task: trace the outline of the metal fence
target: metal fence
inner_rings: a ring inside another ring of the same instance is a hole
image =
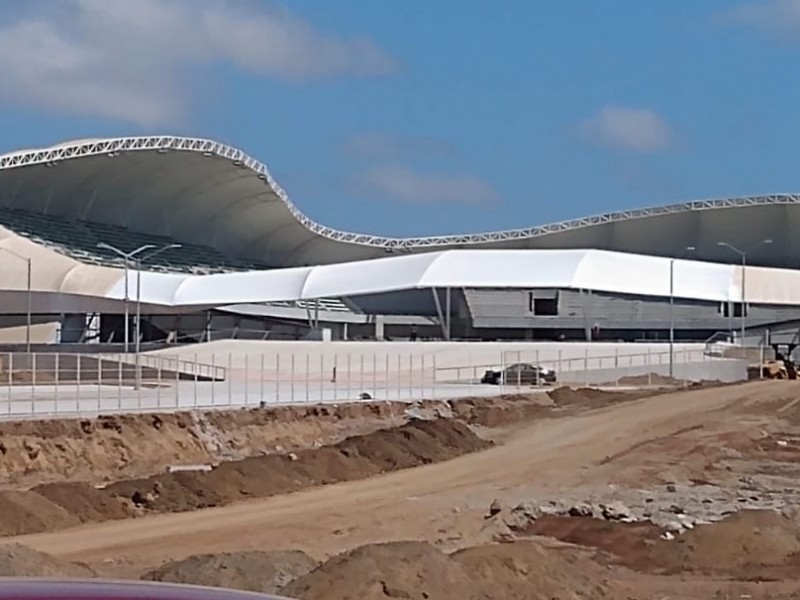
[[[0,418],[43,417],[53,415],[89,415],[102,413],[239,407],[268,405],[346,402],[372,399],[387,400],[449,399],[466,396],[493,395],[537,388],[528,382],[502,381],[500,385],[483,385],[480,380],[486,370],[501,370],[518,363],[540,364],[555,369],[559,383],[608,386],[660,384],[670,372],[670,353],[657,351],[599,356],[563,357],[553,352],[498,352],[497,361],[440,366],[440,362],[451,363],[435,353],[402,355],[388,351],[357,354],[338,354],[281,352],[270,354],[228,354],[189,359],[185,356],[116,354],[14,353],[0,354]],[[735,381],[746,377],[746,362],[712,357],[697,349],[674,352],[671,371],[676,379]]]
[[[671,377],[674,383],[697,381],[738,381],[746,378],[746,361],[711,356],[701,349],[682,349],[673,352],[649,349],[638,353],[617,353],[594,356],[586,349],[583,356],[562,356],[561,351],[551,352],[536,350],[528,352],[522,351],[504,351],[497,362],[454,366],[439,369],[436,376],[439,381],[467,382],[473,385],[479,382],[484,372],[490,370],[501,371],[521,363],[542,366],[554,370],[559,383],[567,385],[572,384],[603,386],[617,386],[626,385],[626,379],[636,380],[627,385],[656,385]],[[506,384],[516,388],[513,375]]]

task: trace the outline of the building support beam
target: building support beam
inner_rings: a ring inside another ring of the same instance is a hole
[[[450,317],[449,313],[450,305],[450,288],[445,288],[446,292],[446,299],[447,315],[444,314],[439,296],[439,290],[436,288],[432,288],[432,292],[437,312],[438,320],[442,331],[442,335],[445,341],[450,341],[450,335],[451,331],[450,326]]]

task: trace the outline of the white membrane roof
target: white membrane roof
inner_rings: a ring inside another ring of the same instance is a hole
[[[170,136],[151,136],[78,140],[36,150],[26,150],[0,155],[0,201],[4,208],[18,208],[48,214],[126,226],[132,230],[171,236],[185,243],[208,244],[233,257],[261,262],[275,267],[315,265],[448,249],[576,249],[591,248],[660,256],[686,256],[686,246],[694,247],[693,259],[732,263],[740,259],[734,252],[717,244],[725,240],[748,253],[749,264],[800,268],[800,194],[778,194],[686,202],[664,206],[620,211],[539,226],[474,234],[400,238],[344,231],[322,225],[304,214],[271,175],[265,164],[236,148],[213,140]],[[767,237],[774,242],[768,245],[760,243]]]

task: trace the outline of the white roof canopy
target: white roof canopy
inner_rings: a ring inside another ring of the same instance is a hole
[[[320,266],[212,275],[184,275],[141,272],[141,301],[147,304],[170,306],[211,306],[349,296],[425,288],[544,288],[577,289],[633,295],[667,297],[670,293],[670,273],[672,269],[674,297],[710,301],[742,301],[742,267],[593,250],[451,250],[441,252]],[[747,267],[747,302],[767,304],[800,304],[800,271]],[[125,292],[124,277],[106,294],[105,299],[123,300]],[[137,274],[129,273],[129,296],[135,299]]]
[[[472,234],[401,238],[337,230],[314,221],[299,209],[274,179],[265,164],[241,150],[212,140],[169,136],[150,136],[78,140],[36,150],[26,150],[0,155],[0,198],[4,207],[127,227],[132,231],[167,235],[183,243],[210,244],[226,255],[275,266],[312,265],[382,257],[390,253],[413,253],[453,249],[574,249],[591,248],[665,256],[681,256],[687,246],[695,247],[695,257],[720,262],[736,262],[739,257],[717,242],[728,242],[748,252],[749,263],[785,267],[800,267],[800,238],[794,234],[800,226],[800,194],[779,194],[695,201],[663,206],[620,211],[520,229]],[[775,243],[761,244],[767,237]]]

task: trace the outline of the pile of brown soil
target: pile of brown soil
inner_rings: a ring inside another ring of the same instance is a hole
[[[541,394],[506,395],[498,397],[482,398],[465,398],[451,403],[454,416],[470,424],[488,427],[497,427],[549,416],[552,409],[543,401],[547,398]]]
[[[301,551],[280,551],[266,552],[255,551],[247,552],[199,555],[167,563],[145,574],[141,579],[155,581],[200,585],[275,594],[283,587],[300,577],[304,576],[318,566],[317,562]]]
[[[658,392],[624,391],[617,391],[613,392],[591,388],[580,388],[560,387],[549,392],[548,395],[556,407],[561,409],[570,408],[578,408],[589,409],[600,408],[626,401],[631,401],[648,397]]]
[[[263,409],[206,411],[154,414],[106,415],[89,419],[28,420],[16,422],[0,422],[0,482],[17,486],[67,480],[85,480],[99,483],[126,478],[147,476],[162,471],[170,464],[214,463],[270,453],[281,453],[323,444],[335,443],[351,435],[366,434],[381,428],[401,425],[408,405],[402,402],[374,402],[369,403],[311,406],[286,406]],[[441,403],[422,402],[422,410],[432,410]]]
[[[284,454],[275,454],[224,463],[209,472],[189,471],[162,474],[148,478],[118,482],[98,490],[89,483],[51,483],[38,486],[28,491],[0,491],[0,535],[16,535],[46,531],[74,526],[80,523],[104,521],[148,513],[178,512],[223,505],[251,497],[266,497],[326,484],[365,478],[382,473],[443,461],[486,448],[492,445],[477,436],[467,425],[451,418],[429,421],[414,421],[398,427],[349,438],[331,446]]]
[[[776,511],[756,510],[739,512],[718,523],[698,526],[673,540],[661,540],[662,529],[648,523],[631,523],[611,522],[585,517],[544,516],[530,523],[520,534],[547,536],[571,543],[599,549],[613,556],[612,561],[638,571],[671,575],[684,572],[691,572],[745,579],[796,577],[800,566],[800,523]]]
[[[647,385],[666,386],[679,386],[684,384],[684,381],[676,378],[655,373],[629,376],[624,376],[618,379],[617,384],[625,386],[643,386]]]
[[[94,522],[115,519],[123,519],[131,514],[124,504],[115,498],[111,498],[104,491],[82,483],[52,483],[34,487],[31,491],[62,507],[71,515],[77,518],[82,522]]]
[[[628,565],[634,568],[653,570],[668,573],[693,571],[738,577],[758,577],[762,573],[766,575],[776,567],[788,566],[797,574],[797,556],[800,551],[800,525],[792,519],[776,511],[755,510],[739,512],[716,524],[699,526],[671,542],[662,541],[650,547],[647,552],[639,556],[631,556]]]
[[[524,535],[535,535],[549,537],[573,544],[595,548],[623,558],[630,556],[635,557],[647,552],[650,547],[658,541],[664,530],[652,524],[644,522],[636,523],[611,522],[589,517],[577,517],[546,515],[528,523],[524,529],[515,532]]]
[[[22,491],[1,491],[0,496],[0,536],[12,536],[63,528],[78,525],[81,520],[77,517],[70,514],[68,510],[50,501],[35,493]]]
[[[18,544],[0,546],[0,576],[7,577],[35,577],[58,578],[88,578],[96,575],[92,569],[84,564],[61,561],[49,555]]]
[[[174,464],[218,463],[268,454],[279,454],[333,444],[353,435],[364,435],[382,428],[398,426],[404,422],[408,404],[404,402],[371,402],[334,405],[286,406],[262,409],[202,411],[155,414],[109,415],[88,419],[28,420],[16,422],[0,422],[0,483],[18,487],[65,480],[99,483],[151,476]],[[454,416],[467,423],[493,427],[500,427],[554,414],[552,408],[591,408],[643,396],[641,392],[611,393],[588,389],[559,388],[549,393],[550,398],[541,393],[509,395],[498,398],[468,398],[450,403]],[[442,411],[442,402],[422,401],[416,404],[420,411],[432,415]]]
[[[647,397],[660,392],[655,390],[645,391],[616,391],[612,392],[590,388],[575,388],[561,386],[546,393],[514,394],[484,398],[463,398],[451,403],[453,416],[470,424],[491,427],[499,427],[547,417],[563,416],[565,411],[599,408],[622,402],[635,400]]]
[[[177,512],[227,504],[248,497],[263,497],[292,492],[315,486],[370,477],[382,473],[443,461],[488,447],[489,443],[480,439],[464,424],[455,420],[440,419],[432,421],[414,421],[397,428],[381,430],[370,434],[348,438],[332,446],[283,455],[271,455],[224,463],[210,472],[184,472],[160,475],[144,479],[125,481],[109,485],[105,490],[108,494],[126,499],[150,512]]]
[[[456,598],[468,600],[483,600],[489,598],[500,600],[550,600],[554,598],[617,598],[612,586],[603,581],[602,572],[592,564],[568,560],[556,551],[546,551],[534,542],[520,542],[471,548],[448,556],[426,542],[396,542],[364,546],[330,559],[314,571],[283,588],[281,594],[306,600],[383,600],[387,598],[402,598],[410,600],[450,600]]]

